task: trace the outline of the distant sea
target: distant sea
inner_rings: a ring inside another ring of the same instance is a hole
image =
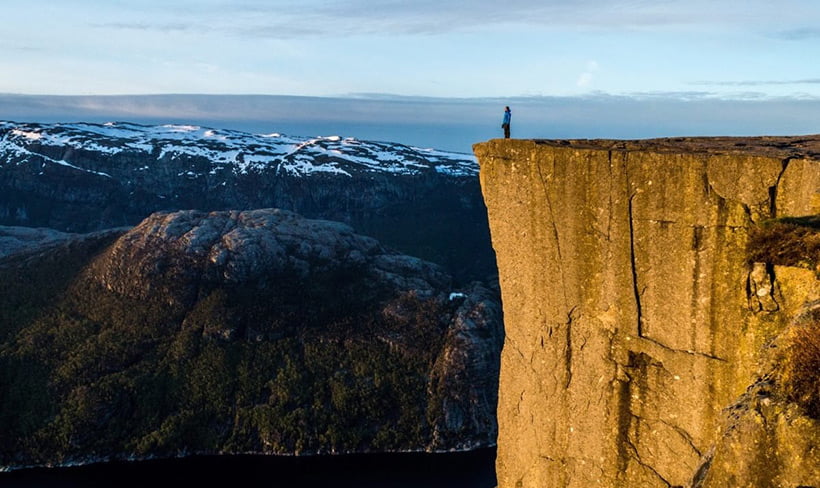
[[[70,468],[23,470],[0,474],[0,488],[132,488],[152,488],[156,486],[223,486],[227,488],[262,487],[285,488],[492,488],[496,486],[494,467],[496,449],[484,449],[466,453],[428,454],[392,454],[302,457],[250,456],[206,456],[181,459],[135,462],[117,462]]]

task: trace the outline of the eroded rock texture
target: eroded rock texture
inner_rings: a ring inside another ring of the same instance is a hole
[[[805,298],[806,303],[796,310],[785,310],[795,317],[786,329],[765,345],[761,353],[757,375],[753,382],[737,400],[723,411],[720,433],[714,446],[706,455],[702,466],[693,478],[692,484],[694,488],[742,487],[746,488],[789,487],[820,487],[820,389],[820,285],[812,265],[811,269],[776,266],[778,292],[787,306],[798,306],[797,298]],[[818,231],[813,230],[809,240],[819,238]]]
[[[774,265],[747,265],[745,251],[750,227],[763,220],[780,215],[805,215],[818,212],[816,193],[820,185],[819,138],[699,139],[638,141],[492,141],[474,146],[481,165],[481,180],[499,266],[506,332],[501,368],[497,473],[500,487],[661,487],[689,485],[716,442],[724,410],[753,383],[761,350],[784,328],[806,297],[784,295]]]

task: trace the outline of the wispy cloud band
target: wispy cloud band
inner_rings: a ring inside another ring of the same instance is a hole
[[[154,11],[152,22],[134,21],[117,21],[94,23],[94,27],[101,27],[164,31],[189,30],[225,31],[251,37],[285,39],[334,36],[341,37],[367,34],[396,35],[438,34],[494,28],[503,25],[536,27],[542,29],[578,27],[608,29],[639,28],[664,28],[677,25],[684,26],[715,24],[759,26],[761,13],[769,13],[768,18],[778,18],[778,24],[770,26],[774,37],[796,40],[820,36],[820,29],[802,27],[820,21],[820,7],[811,5],[804,0],[783,0],[800,5],[793,15],[783,13],[790,11],[767,0],[725,0],[718,3],[706,0],[573,0],[545,0],[538,2],[527,0],[473,0],[469,2],[458,0],[312,0],[292,1],[243,0],[236,2],[179,0],[171,10],[163,5]],[[141,19],[141,11],[134,10],[135,19]],[[755,17],[743,14],[750,11],[755,11]]]
[[[820,84],[820,78],[807,78],[809,79],[785,80],[745,80],[733,81],[729,80],[713,81],[702,80],[689,83],[690,85],[701,86],[714,86],[737,87],[743,87],[791,85],[815,85]]]

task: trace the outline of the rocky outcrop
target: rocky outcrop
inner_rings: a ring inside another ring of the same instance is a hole
[[[375,239],[357,234],[347,225],[336,222],[305,219],[294,213],[278,209],[254,211],[212,212],[186,211],[154,214],[117,241],[103,258],[92,266],[93,280],[110,291],[137,300],[162,301],[183,307],[190,307],[206,289],[225,284],[242,284],[264,280],[273,273],[286,275],[293,280],[320,279],[340,270],[357,270],[372,275],[367,285],[375,291],[389,288],[397,292],[413,292],[426,297],[449,286],[450,278],[438,266],[420,259],[388,251]]]
[[[796,329],[811,326],[815,335],[819,329],[816,324],[820,323],[820,304],[814,302],[782,333],[765,349],[762,360],[763,367],[758,378],[738,400],[726,409],[721,427],[721,434],[693,479],[693,488],[717,488],[730,486],[741,488],[780,487],[812,487],[820,485],[820,420],[814,412],[808,412],[804,406],[791,400],[784,392],[783,364],[788,362],[783,349],[789,347],[788,340]],[[814,375],[820,375],[820,371],[814,369]],[[820,384],[816,378],[815,385]]]
[[[750,229],[765,219],[786,215],[798,216],[817,213],[820,182],[820,137],[800,138],[706,138],[639,141],[492,141],[475,146],[500,274],[506,333],[501,367],[497,474],[500,488],[557,486],[664,487],[689,485],[709,457],[723,423],[722,410],[735,402],[756,377],[761,350],[784,330],[808,297],[789,292],[776,267],[768,263],[747,264],[746,250]]]
[[[451,277],[435,264],[392,251],[341,223],[305,219],[289,211],[269,209],[240,212],[179,212],[155,214],[111,243],[95,237],[94,244],[54,247],[19,260],[13,255],[0,261],[0,282],[7,283],[24,272],[30,278],[3,289],[0,306],[0,464],[5,467],[84,463],[108,459],[139,459],[201,453],[299,454],[462,450],[493,445],[496,437],[495,411],[499,355],[503,336],[497,294],[478,283],[454,291]]]

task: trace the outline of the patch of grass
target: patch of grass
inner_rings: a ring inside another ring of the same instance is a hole
[[[750,239],[747,249],[748,263],[763,262],[778,265],[804,267],[817,270],[820,263],[820,216],[810,216],[797,218],[791,217],[778,219],[764,222],[750,231]]]
[[[816,419],[820,419],[820,313],[816,313],[811,316],[811,319],[795,326],[787,340],[782,365],[781,386],[788,399],[802,406],[808,415]]]

